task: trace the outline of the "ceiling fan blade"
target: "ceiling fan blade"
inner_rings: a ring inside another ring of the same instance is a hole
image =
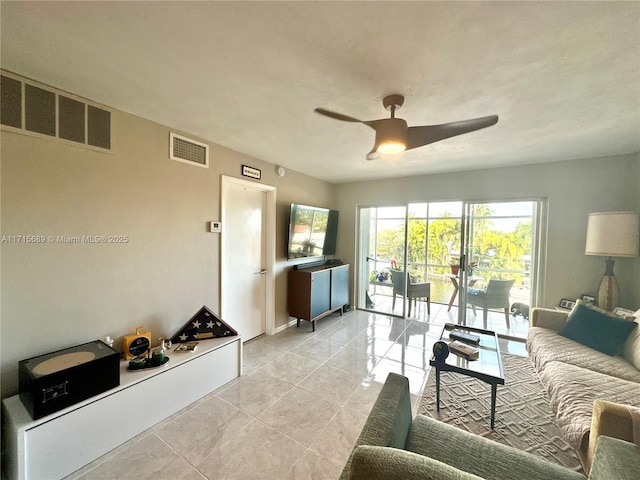
[[[407,150],[419,147],[455,136],[475,131],[495,125],[498,121],[498,115],[483,117],[456,122],[438,125],[413,127],[409,127],[408,134]]]
[[[314,111],[318,113],[338,120],[350,122],[365,123],[364,121],[342,114],[334,112],[324,109],[320,108],[316,108]]]
[[[371,151],[366,154],[366,160],[370,160],[369,161],[378,159],[380,156],[380,155],[377,151],[378,145],[376,144]]]

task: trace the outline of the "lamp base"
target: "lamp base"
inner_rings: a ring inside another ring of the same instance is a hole
[[[619,290],[618,283],[613,273],[613,267],[614,261],[609,257],[606,261],[606,270],[603,276],[598,289],[598,306],[606,310],[611,311],[618,306],[619,298]]]

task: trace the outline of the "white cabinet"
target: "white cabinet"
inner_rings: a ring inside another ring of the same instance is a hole
[[[170,362],[163,367],[132,372],[126,370],[127,362],[121,362],[120,386],[38,420],[33,421],[17,395],[3,400],[3,416],[6,453],[7,473],[9,480],[62,478],[75,471],[240,375],[242,359],[242,344],[239,336],[201,341],[196,351],[184,353],[169,352]]]

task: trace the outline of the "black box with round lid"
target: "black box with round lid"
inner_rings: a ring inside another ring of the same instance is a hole
[[[23,360],[19,362],[19,396],[26,409],[34,420],[38,419],[118,386],[120,382],[120,363],[119,354],[100,340],[99,340]]]

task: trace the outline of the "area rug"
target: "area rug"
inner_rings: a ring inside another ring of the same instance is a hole
[[[582,473],[581,465],[575,452],[563,438],[549,405],[549,398],[529,359],[504,353],[502,356],[505,373],[505,385],[498,385],[496,405],[495,430],[490,430],[491,386],[479,380],[451,372],[441,372],[440,412],[436,411],[435,396],[435,370],[432,369],[417,412],[470,432],[533,454]]]

